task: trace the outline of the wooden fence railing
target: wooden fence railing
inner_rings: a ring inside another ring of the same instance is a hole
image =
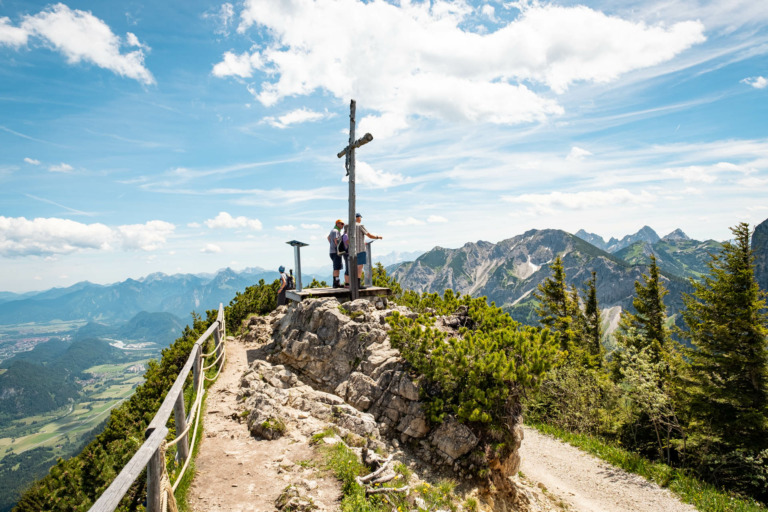
[[[224,342],[226,336],[223,304],[220,304],[217,318],[200,338],[194,344],[188,359],[156,414],[145,431],[145,442],[91,508],[88,512],[113,512],[131,486],[140,475],[144,468],[147,467],[147,512],[165,512],[168,502],[173,500],[173,493],[187,468],[190,460],[190,452],[197,434],[205,380],[215,380],[223,367],[226,357]],[[177,461],[183,465],[172,486],[167,475],[165,456],[166,448],[177,444]],[[191,370],[193,374],[194,400],[187,415],[185,411],[184,385]],[[166,443],[168,432],[166,425],[170,417],[173,411],[177,438]],[[203,345],[213,335],[215,342],[215,350],[207,354],[202,353]],[[218,373],[212,378],[206,377],[204,372],[218,364]],[[213,355],[217,357],[209,366],[203,366],[204,359]],[[193,433],[191,442],[189,436],[190,429]]]

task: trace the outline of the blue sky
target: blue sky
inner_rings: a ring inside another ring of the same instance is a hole
[[[0,1],[0,290],[24,291],[68,285],[83,280],[106,283],[156,272],[210,272],[226,266],[272,268],[293,260],[287,239],[306,241],[301,260],[310,268],[329,265],[325,237],[335,218],[347,216],[345,168],[335,154],[347,144],[349,99],[358,101],[358,133],[372,132],[375,140],[358,151],[358,206],[370,231],[384,237],[373,246],[375,254],[460,246],[469,241],[498,241],[534,228],[581,229],[618,238],[647,224],[663,235],[678,227],[696,239],[727,239],[730,227],[741,221],[759,223],[768,217],[768,11],[764,2],[699,0],[555,2],[358,2],[353,0],[104,2],[76,1],[57,3]]]

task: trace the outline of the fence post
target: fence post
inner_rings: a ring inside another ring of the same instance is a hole
[[[200,376],[202,365],[202,346],[197,343],[193,347],[193,354],[194,358],[193,367],[193,384],[195,392],[195,397],[197,392],[200,380]]]
[[[372,286],[372,271],[373,267],[372,262],[372,249],[371,247],[372,241],[370,241],[365,244],[367,255],[367,261],[364,267],[365,276],[364,278],[365,282],[365,286],[370,287]]]
[[[165,462],[162,450],[159,446],[147,466],[147,503],[146,512],[165,512],[161,510],[162,500],[162,492],[161,477]]]
[[[187,425],[183,390],[179,395],[174,405],[174,413],[177,436],[186,429]],[[177,443],[177,461],[182,462],[188,458],[189,452],[188,433],[185,433],[183,438]]]
[[[220,330],[221,324],[213,331],[216,348],[216,357],[219,358],[223,349],[222,338]],[[223,362],[224,361],[220,361],[219,363],[220,367]]]
[[[220,303],[219,311],[219,315],[222,339],[226,339],[226,326],[224,312],[223,304]]]

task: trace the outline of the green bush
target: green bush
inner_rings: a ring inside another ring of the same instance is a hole
[[[429,419],[435,423],[442,422],[449,413],[475,430],[487,455],[493,457],[504,457],[512,444],[510,423],[520,412],[520,396],[525,390],[535,388],[554,361],[558,339],[550,331],[521,326],[493,304],[488,305],[484,297],[475,299],[468,296],[460,297],[448,289],[442,298],[435,294],[424,294],[420,296],[406,292],[403,299],[423,314],[414,320],[395,313],[389,318],[391,343],[411,365],[416,375],[423,378],[422,389]],[[452,336],[435,328],[433,316],[452,313],[457,310],[466,312],[466,327],[460,328],[459,336]]]

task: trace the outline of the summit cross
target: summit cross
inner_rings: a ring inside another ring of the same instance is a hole
[[[349,143],[342,151],[337,154],[338,159],[346,155],[345,165],[349,179],[349,214],[348,231],[349,245],[350,249],[348,253],[349,262],[348,267],[350,278],[350,299],[353,300],[357,299],[359,294],[357,274],[357,261],[356,238],[357,238],[355,202],[356,198],[355,193],[355,149],[373,140],[373,136],[368,132],[361,138],[355,141],[355,121],[356,101],[353,99],[350,104],[350,128]]]

